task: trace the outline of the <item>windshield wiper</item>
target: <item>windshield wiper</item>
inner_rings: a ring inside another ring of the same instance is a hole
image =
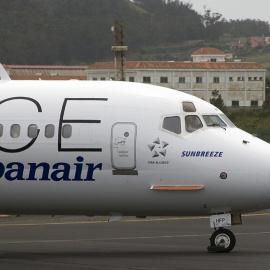
[[[225,130],[227,129],[223,126],[219,124],[213,123],[211,124],[206,125],[212,127],[217,127],[215,126],[223,128]]]

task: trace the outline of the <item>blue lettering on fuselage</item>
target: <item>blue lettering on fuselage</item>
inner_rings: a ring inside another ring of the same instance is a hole
[[[46,181],[52,180],[55,181],[95,181],[93,175],[95,170],[102,170],[102,163],[98,163],[96,166],[94,163],[81,163],[84,161],[83,157],[79,156],[76,158],[77,162],[73,164],[74,168],[68,163],[63,162],[59,162],[52,165],[45,162],[37,163],[28,163],[26,169],[24,164],[19,162],[11,162],[5,165],[0,162],[0,178],[4,178],[9,181],[19,180]],[[28,172],[26,177],[26,172]]]
[[[211,157],[218,158],[223,156],[223,152],[219,151],[182,151],[181,156],[182,157]]]

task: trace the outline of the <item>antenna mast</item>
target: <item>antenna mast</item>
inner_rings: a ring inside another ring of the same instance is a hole
[[[114,51],[115,69],[115,80],[121,81],[125,81],[126,80],[126,76],[125,72],[126,68],[126,54],[125,54],[128,49],[128,46],[125,46],[125,32],[124,21],[119,21],[115,20],[113,25],[112,30],[114,33],[114,46],[112,46],[112,51]]]

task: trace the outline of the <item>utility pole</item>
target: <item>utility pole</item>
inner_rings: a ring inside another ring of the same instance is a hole
[[[125,54],[128,49],[128,46],[125,46],[125,30],[124,23],[123,21],[119,21],[115,20],[113,25],[112,30],[114,33],[114,46],[112,46],[112,51],[114,52],[115,68],[115,80],[121,81],[125,81],[126,80],[126,76],[125,72],[126,66],[125,67],[126,61],[126,56]]]

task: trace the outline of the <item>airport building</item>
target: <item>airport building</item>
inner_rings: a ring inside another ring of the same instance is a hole
[[[266,69],[258,63],[210,61],[208,62],[160,62],[156,61],[138,62],[132,61],[126,63],[126,81],[146,83],[167,87],[188,93],[203,99],[209,101],[212,96],[212,90],[218,90],[222,97],[226,106],[246,107],[255,106],[262,106],[265,99],[265,83]],[[87,68],[87,80],[113,80],[115,76],[114,62],[98,62]]]
[[[227,56],[224,52],[219,50],[215,48],[203,47],[193,52],[191,55],[193,62],[225,62],[226,60],[226,56]]]
[[[192,61],[183,62],[165,61],[132,61],[126,62],[126,80],[132,82],[149,83],[170,88],[188,93],[203,99],[209,101],[212,96],[212,90],[218,90],[222,97],[226,106],[245,107],[258,107],[262,106],[265,99],[265,85],[266,69],[258,63],[252,62],[226,62],[226,54],[223,52],[214,48],[202,48],[192,53]],[[13,80],[68,80],[72,79],[83,80],[115,80],[115,66],[114,62],[98,62],[90,66],[50,66],[18,65],[4,65],[5,69]]]
[[[30,65],[4,65],[4,67],[7,72],[12,80],[40,80],[38,79],[45,80],[71,80],[69,79],[86,80],[87,78],[86,71],[88,68],[88,66],[52,66]]]

